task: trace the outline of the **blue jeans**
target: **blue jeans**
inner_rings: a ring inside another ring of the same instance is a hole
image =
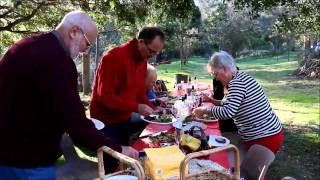
[[[46,167],[32,168],[19,168],[4,166],[0,165],[0,180],[54,180],[56,179],[55,172],[56,169],[54,165]]]

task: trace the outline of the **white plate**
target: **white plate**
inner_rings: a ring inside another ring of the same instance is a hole
[[[205,122],[216,122],[219,120],[217,119],[204,119],[196,117],[197,122],[198,121]]]
[[[142,120],[147,122],[150,123],[162,125],[168,125],[173,124],[176,120],[177,119],[173,117],[172,120],[172,122],[158,122],[152,121],[145,119],[143,115],[141,115],[141,118]],[[158,115],[151,115],[149,116],[154,117],[158,118]]]
[[[127,175],[115,175],[117,176],[108,177],[110,178],[106,178],[103,180],[137,180],[139,179],[135,176]]]
[[[91,119],[93,122],[96,128],[96,129],[100,130],[104,128],[105,127],[104,123],[99,120],[92,118]]]
[[[188,124],[182,128],[184,131],[188,131],[189,130],[194,126],[200,127],[200,128],[204,130],[208,127],[206,125],[200,122],[192,121],[192,122]]]
[[[219,147],[224,146],[230,144],[230,140],[222,136],[211,135],[210,134],[208,143],[210,146]],[[224,143],[220,143],[215,140],[216,137],[217,139],[217,137],[225,139],[227,141]]]

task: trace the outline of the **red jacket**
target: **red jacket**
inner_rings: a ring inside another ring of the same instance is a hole
[[[137,112],[138,108],[138,104],[142,103],[152,106],[147,97],[146,93],[145,80],[147,65],[147,60],[142,58],[138,51],[137,46],[138,41],[134,39],[107,52],[103,57],[98,67],[94,86],[91,98],[90,109],[91,117],[98,119],[107,124],[112,124],[128,120],[132,112]]]

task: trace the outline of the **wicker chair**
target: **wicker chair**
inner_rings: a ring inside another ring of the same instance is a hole
[[[181,163],[180,166],[180,179],[183,180],[239,180],[240,178],[240,163],[239,150],[233,145],[228,145],[226,146],[220,147],[212,149],[206,150],[201,151],[188,154]],[[226,150],[229,150],[227,149],[233,150],[234,154],[234,164],[235,162],[234,170],[234,174],[232,175],[227,172],[213,170],[187,175],[186,174],[186,168],[189,161],[194,158],[206,156],[210,154],[215,153]]]
[[[118,175],[134,175],[138,177],[138,180],[144,180],[145,178],[144,170],[143,169],[140,163],[136,160],[118,152],[113,150],[110,148],[106,146],[101,146],[103,147],[99,148],[97,152],[98,160],[99,179],[101,180],[106,178]],[[121,170],[117,172],[111,174],[105,175],[104,165],[103,160],[103,153],[106,153],[110,155],[114,158],[118,159],[120,162],[121,163],[128,165],[134,169],[135,170],[131,170],[125,169],[127,170]]]
[[[267,148],[261,145],[256,144],[252,146],[251,146],[241,164],[241,174],[245,179],[249,180],[264,179],[265,176],[268,169],[268,168],[274,160],[275,156],[273,152]]]

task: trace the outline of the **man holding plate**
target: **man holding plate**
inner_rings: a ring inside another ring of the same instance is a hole
[[[136,38],[126,43],[112,49],[105,53],[99,65],[91,98],[90,109],[91,117],[98,119],[105,123],[106,127],[102,131],[106,136],[110,137],[117,142],[123,145],[128,145],[130,136],[137,131],[142,130],[146,126],[146,122],[136,123],[132,123],[130,119],[132,112],[137,112],[144,116],[153,113],[152,105],[148,99],[146,93],[145,80],[147,69],[147,61],[161,51],[164,45],[164,35],[160,28],[153,26],[149,26],[141,29]],[[110,162],[110,159],[114,162],[105,164],[108,170],[114,170],[117,166],[117,161],[107,155],[106,158],[110,158],[105,162]]]

